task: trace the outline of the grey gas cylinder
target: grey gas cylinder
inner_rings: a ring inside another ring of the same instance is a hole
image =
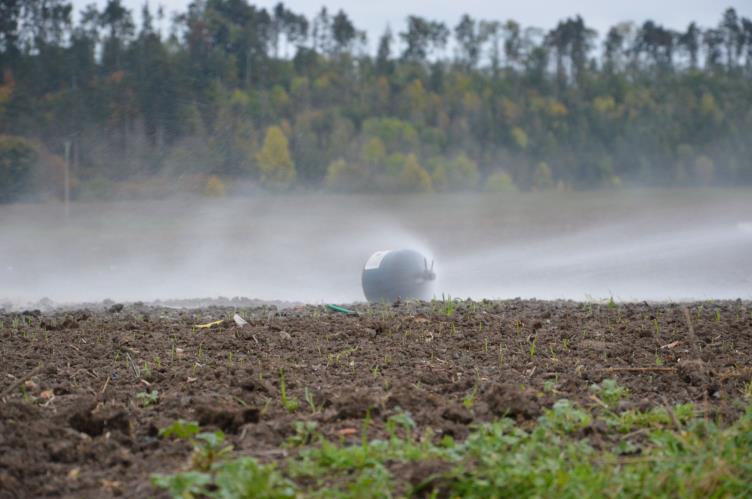
[[[362,274],[362,286],[366,299],[370,302],[392,302],[398,299],[414,299],[427,300],[432,298],[436,275],[433,270],[433,261],[429,262],[423,255],[416,251],[408,249],[394,250],[379,251],[371,255],[364,266]]]

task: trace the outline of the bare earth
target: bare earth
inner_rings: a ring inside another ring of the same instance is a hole
[[[197,420],[204,427],[224,430],[236,453],[273,461],[293,451],[284,446],[295,421],[313,420],[327,437],[360,439],[353,434],[370,411],[369,439],[384,436],[384,422],[398,407],[411,412],[420,430],[431,427],[437,435],[463,439],[471,424],[509,415],[525,427],[558,399],[567,398],[589,407],[601,403],[587,387],[611,377],[630,390],[629,400],[620,403],[619,410],[692,402],[708,416],[728,423],[740,415],[742,389],[752,378],[752,303],[736,301],[657,305],[560,302],[510,300],[501,302],[405,303],[392,306],[353,306],[359,315],[344,315],[320,306],[279,309],[270,305],[236,310],[250,323],[241,328],[230,319],[236,309],[216,306],[190,310],[137,305],[46,312],[0,313],[0,497],[63,496],[76,497],[155,496],[148,477],[154,472],[174,472],[185,465],[191,450],[187,443],[160,438],[157,431],[177,419]],[[297,411],[289,412],[282,403],[280,387],[283,376],[289,397],[301,402]],[[225,319],[211,328],[197,329],[194,325]],[[147,403],[143,394],[157,390],[159,398]],[[409,475],[411,470],[403,466],[392,473]],[[471,408],[462,401],[474,396]],[[599,438],[595,427],[590,440]]]

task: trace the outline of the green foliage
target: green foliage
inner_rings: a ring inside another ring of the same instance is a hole
[[[318,425],[315,421],[296,421],[293,425],[295,433],[287,439],[287,445],[294,447],[299,447],[310,444],[319,436],[317,431]]]
[[[581,17],[564,20],[546,32],[516,23],[463,17],[452,32],[444,23],[411,15],[397,38],[403,42],[401,55],[393,51],[395,36],[383,36],[375,54],[369,54],[361,33],[344,11],[331,15],[325,11],[310,19],[281,6],[279,12],[242,1],[215,0],[195,3],[175,15],[172,25],[156,31],[145,15],[137,28],[132,11],[112,3],[104,12],[94,5],[72,23],[67,0],[59,1],[56,9],[31,10],[32,2],[13,2],[0,29],[0,140],[0,202],[14,200],[30,181],[29,168],[35,162],[52,165],[33,179],[50,192],[60,188],[59,171],[65,143],[70,143],[74,167],[87,180],[73,195],[107,198],[119,189],[107,185],[128,180],[219,176],[222,180],[254,175],[269,190],[298,186],[395,192],[452,191],[485,188],[491,190],[615,187],[626,185],[713,185],[752,183],[752,143],[749,139],[752,62],[752,22],[728,8],[719,24],[703,27],[693,24],[683,32],[674,32],[651,21],[616,26],[599,38]],[[38,148],[17,142],[23,136],[44,142]]]
[[[207,493],[207,487],[211,482],[211,476],[206,473],[190,471],[188,472],[182,472],[171,475],[155,473],[151,475],[151,484],[155,487],[163,489],[173,498],[187,499]]]
[[[160,430],[160,435],[167,438],[173,437],[185,440],[190,440],[198,434],[200,430],[200,428],[197,422],[191,422],[180,419],[174,422],[170,425]]]
[[[245,457],[236,459],[223,464],[216,469],[214,484],[217,488],[217,492],[210,495],[214,497],[224,499],[244,498],[265,499],[279,499],[296,497],[294,484],[280,475],[272,466],[265,466],[260,464],[254,459]]]
[[[393,437],[396,433],[396,427],[402,427],[410,436],[416,427],[416,424],[411,413],[400,408],[396,408],[396,412],[387,419],[387,429]]]
[[[31,178],[32,170],[38,156],[37,148],[29,141],[19,137],[4,136],[0,135],[0,202],[9,202],[24,194]]]
[[[512,138],[514,143],[519,149],[523,150],[527,149],[529,141],[527,133],[523,129],[519,127],[514,127],[511,131]]]
[[[314,427],[303,423],[296,425],[298,451],[283,460],[279,469],[273,464],[263,465],[251,458],[222,456],[205,471],[189,470],[170,475],[153,474],[151,484],[177,498],[202,496],[211,497],[388,497],[403,494],[407,496],[488,497],[573,497],[583,495],[601,497],[746,497],[752,493],[752,469],[747,461],[752,449],[752,408],[748,407],[739,420],[724,428],[695,414],[692,406],[680,405],[670,409],[660,407],[644,412],[637,411],[592,413],[566,400],[559,400],[532,428],[522,429],[510,418],[476,425],[463,443],[447,437],[437,441],[429,435],[415,435],[416,424],[409,413],[397,409],[386,421],[387,440],[362,441],[360,445],[330,441],[317,434]],[[420,483],[400,482],[389,470],[425,466],[437,470]],[[584,429],[596,424],[611,431],[607,440],[617,443],[604,446],[600,437],[592,445]]]
[[[484,188],[487,192],[502,193],[517,192],[518,189],[509,174],[503,171],[496,171],[490,175],[486,180]]]
[[[604,402],[608,405],[611,406],[618,402],[627,396],[629,392],[627,389],[619,385],[617,381],[613,379],[605,379],[599,384],[594,384],[590,386],[590,390]]]
[[[218,462],[213,466],[210,472],[189,471],[176,473],[171,475],[152,473],[151,480],[152,485],[166,491],[171,497],[182,499],[197,497],[207,497],[221,499],[249,498],[270,499],[296,498],[294,484],[285,478],[271,465],[261,465],[254,459],[246,457]]]
[[[153,390],[148,392],[144,391],[136,394],[136,398],[140,404],[144,407],[149,407],[147,406],[155,405],[159,400],[159,394],[157,390]]]
[[[365,143],[361,151],[361,157],[363,162],[372,168],[378,169],[384,165],[386,161],[386,149],[382,140],[378,137],[373,137]]]
[[[319,411],[320,407],[316,405],[313,393],[306,387],[304,390],[304,399],[308,405],[311,413],[315,413]]]
[[[432,192],[433,186],[430,174],[419,164],[415,154],[409,154],[406,158],[401,172],[399,176],[399,189],[408,192]]]
[[[144,362],[143,366],[141,369],[141,376],[144,380],[148,381],[152,381],[153,379],[153,372],[148,362]]]
[[[187,441],[191,443],[193,447],[193,452],[191,458],[191,469],[201,472],[207,472],[212,469],[215,464],[227,457],[232,450],[232,446],[224,446],[225,435],[222,431],[200,433],[199,425],[195,422],[188,422],[184,420],[179,420],[160,430],[160,435],[164,438],[168,438],[172,437]]]
[[[701,420],[691,425],[686,433],[657,430],[650,432],[647,445],[640,447],[631,444],[612,451],[595,449],[585,441],[549,433],[540,427],[530,433],[522,432],[506,420],[486,426],[470,436],[466,445],[466,460],[474,459],[471,470],[462,466],[452,474],[456,481],[449,488],[454,494],[464,497],[578,496],[583,493],[600,496],[643,497],[669,496],[698,497],[748,494],[752,488],[742,477],[752,473],[752,469],[745,465],[742,457],[752,446],[751,439],[738,439],[749,428],[752,421],[749,414],[731,428],[722,430]],[[641,456],[633,461],[620,461],[617,456],[628,448],[641,450]],[[718,459],[725,463],[723,468],[717,467]]]
[[[284,371],[280,369],[280,382],[279,380],[280,394],[281,402],[284,408],[290,412],[295,412],[299,407],[299,401],[294,398],[288,397],[287,393],[287,389],[285,380]]]
[[[340,192],[356,192],[361,191],[367,187],[368,177],[367,172],[360,166],[354,163],[349,163],[342,159],[338,159],[330,164],[327,169],[325,184],[329,190]]]
[[[456,191],[473,190],[477,188],[480,177],[479,169],[477,163],[463,153],[450,161],[446,161],[440,158],[434,158],[431,163],[433,163],[432,176],[433,185],[440,191]]]
[[[290,156],[288,140],[281,129],[275,125],[267,129],[263,145],[256,157],[259,169],[262,175],[262,182],[266,185],[272,187],[288,187],[294,182],[296,175],[294,164]]]
[[[447,317],[453,316],[456,310],[457,304],[455,300],[450,296],[444,297],[442,294],[442,299],[439,303],[438,301],[440,312]]]
[[[385,147],[388,152],[402,152],[406,153],[415,150],[418,145],[418,136],[416,130],[410,123],[394,118],[370,118],[363,123],[363,134],[367,137],[379,139]]]
[[[219,431],[213,432],[205,432],[197,434],[194,441],[194,450],[191,459],[193,469],[206,472],[212,469],[216,463],[221,461],[227,457],[232,450],[232,446],[224,446],[225,437],[223,432]]]
[[[478,386],[477,384],[473,386],[472,392],[463,398],[463,406],[468,410],[472,410],[474,405],[478,390]]]
[[[533,176],[533,182],[532,184],[535,189],[542,190],[553,188],[554,186],[553,174],[551,169],[546,162],[541,161],[536,165]]]
[[[222,170],[226,152],[221,151],[228,144],[221,144],[214,140],[209,140],[205,137],[188,137],[175,144],[166,155],[162,163],[162,171],[165,175],[172,176],[183,174],[208,174]],[[100,175],[106,173],[101,171]]]
[[[545,411],[544,415],[541,419],[541,425],[546,428],[556,433],[569,434],[586,427],[591,423],[592,419],[589,413],[574,404],[568,400],[563,399],[557,401],[550,410]]]
[[[604,419],[610,427],[621,433],[628,433],[639,429],[662,430],[673,427],[674,421],[665,407],[656,407],[646,411],[642,411],[630,410],[619,413],[611,413],[604,416]],[[690,422],[694,416],[695,409],[692,404],[684,404],[673,407],[674,415],[681,424],[686,424]]]

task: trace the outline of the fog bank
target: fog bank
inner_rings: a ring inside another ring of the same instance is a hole
[[[321,303],[363,301],[360,280],[362,266],[372,251],[412,247],[435,259],[439,278],[437,293],[464,298],[542,298],[647,300],[752,298],[752,192],[748,190],[709,190],[675,191],[648,190],[635,192],[545,193],[497,195],[371,196],[288,196],[214,200],[188,198],[146,202],[80,203],[72,205],[67,221],[60,205],[0,205],[0,304],[24,305],[45,298],[61,303],[109,300],[136,301],[224,296]]]

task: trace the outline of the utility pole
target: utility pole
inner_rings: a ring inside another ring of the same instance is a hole
[[[69,217],[70,186],[70,176],[71,144],[71,140],[66,140],[64,144],[65,148],[64,176],[64,209],[66,221]]]

